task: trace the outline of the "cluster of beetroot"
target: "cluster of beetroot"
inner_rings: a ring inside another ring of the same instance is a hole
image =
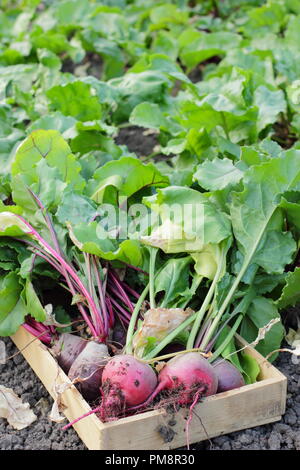
[[[186,406],[201,398],[245,385],[243,377],[236,367],[227,360],[219,359],[211,364],[198,352],[180,352],[165,363],[158,374],[148,363],[129,354],[119,354],[109,357],[106,345],[92,341],[86,341],[78,336],[66,333],[61,336],[59,341],[54,348],[58,354],[58,361],[70,378],[85,377],[81,383],[81,391],[87,398],[92,399],[101,396],[101,403],[90,413],[98,413],[103,421],[120,417],[151,406],[158,393],[170,397],[174,404],[181,406]]]

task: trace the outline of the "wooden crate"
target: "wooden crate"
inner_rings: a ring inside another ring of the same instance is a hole
[[[285,411],[287,378],[251,347],[247,346],[246,352],[258,360],[261,370],[258,383],[241,387],[241,388],[211,396],[206,398],[195,407],[192,420],[189,427],[189,440],[190,444],[236,431],[280,420]],[[186,439],[185,429],[188,412],[183,409],[171,416],[163,409],[143,413],[108,423],[103,423],[93,414],[74,424],[74,428],[89,450],[162,450],[173,449],[186,445]],[[21,326],[12,339],[52,397],[56,398],[54,384],[61,384],[70,382],[55,360],[41,342],[36,339]],[[89,411],[90,407],[73,385],[62,394],[62,402],[65,406],[64,415],[71,421]],[[247,344],[241,337],[237,336],[238,343],[243,346]]]

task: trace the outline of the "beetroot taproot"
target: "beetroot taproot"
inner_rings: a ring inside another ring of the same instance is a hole
[[[218,386],[217,393],[231,390],[237,388],[241,387],[246,384],[242,375],[238,369],[230,362],[224,359],[219,359],[212,363],[212,366],[218,378]]]
[[[88,342],[80,337],[76,335],[68,333],[62,333],[51,349],[51,351],[56,358],[58,363],[65,373],[68,373],[72,365],[75,360],[85,347]]]
[[[136,406],[144,402],[153,392],[157,385],[157,376],[151,366],[137,359],[131,355],[118,355],[110,359],[103,370],[102,379],[102,386],[101,390],[102,396],[102,402],[100,414],[104,420],[107,417],[117,416],[123,410],[131,406]]]
[[[208,396],[216,393],[218,384],[218,380],[213,368],[205,358],[196,352],[191,352],[178,355],[171,359],[160,372],[158,378],[160,391],[163,390],[173,393],[177,396],[176,402],[181,405],[185,405],[190,403],[193,401],[195,393],[200,391],[202,397]]]
[[[69,371],[68,376],[71,380],[78,379],[77,387],[85,398],[88,400],[93,400],[99,398],[99,389],[101,384],[101,380],[104,367],[109,359],[109,355],[107,347],[104,343],[98,343],[94,341],[89,341],[85,347],[75,360],[72,365]]]

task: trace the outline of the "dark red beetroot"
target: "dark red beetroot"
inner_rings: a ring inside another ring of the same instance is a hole
[[[62,333],[59,337],[58,341],[54,345],[51,350],[64,372],[68,373],[71,366],[79,354],[80,354],[87,344],[87,341],[73,334],[67,333]]]
[[[150,365],[142,362],[131,355],[116,355],[106,365],[103,371],[102,380],[102,402],[100,412],[103,421],[108,417],[112,417],[117,416],[128,407],[139,405],[145,401],[150,396],[157,386],[157,377]]]
[[[102,343],[97,343],[93,341],[89,341],[73,363],[69,371],[68,376],[71,380],[78,378],[82,381],[77,384],[77,387],[86,400],[94,400],[99,398],[99,390],[101,383],[102,375],[104,367],[109,359],[109,353],[106,345]]]
[[[238,369],[230,362],[223,359],[219,359],[212,363],[214,370],[218,377],[218,386],[217,393],[231,390],[237,388],[241,387],[246,384],[242,375]]]

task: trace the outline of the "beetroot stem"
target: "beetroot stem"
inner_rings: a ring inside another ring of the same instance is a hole
[[[110,283],[108,285],[109,292],[113,294],[119,299],[124,302],[124,299],[120,292]],[[132,305],[129,312],[132,313],[133,309]],[[127,305],[126,306],[129,308]],[[130,316],[129,317],[130,319]]]
[[[41,338],[42,342],[46,343],[46,344],[50,345],[51,341],[51,337],[50,333],[46,330],[43,332],[41,332],[34,327],[25,322],[22,325],[26,330],[34,336],[40,338]]]
[[[63,276],[64,276],[68,285],[70,293],[74,296],[76,294],[76,290],[74,289],[73,284],[78,288],[74,280],[66,277],[67,273],[61,267],[52,257],[50,257],[48,253],[40,247],[29,241],[24,239],[15,238],[19,241],[24,242],[29,245],[31,250],[38,256],[46,261],[56,270]],[[82,304],[78,302],[77,306],[82,316],[89,326],[88,318],[87,320],[87,314]],[[67,289],[64,285],[63,287]]]
[[[129,308],[132,313],[133,309],[133,306],[127,294],[123,288],[117,277],[115,276],[113,272],[110,272],[110,275],[112,279],[115,283],[119,290],[121,295],[123,296],[123,301]]]
[[[149,273],[145,271],[140,268],[124,262],[125,261],[120,261],[128,267],[133,269],[147,276],[149,276]]]
[[[112,304],[113,306],[114,304],[115,309],[119,311],[124,319],[129,324],[131,317],[127,311],[120,305],[119,305],[117,301],[111,297],[110,296],[110,300]]]
[[[101,321],[103,326],[103,321],[104,323],[104,330],[106,335],[108,335],[109,330],[108,321],[108,313],[105,301],[102,282],[101,281],[99,273],[99,263],[98,259],[94,256],[93,255],[92,259],[97,286],[100,299],[100,303],[102,311],[102,316]]]
[[[27,235],[33,235],[44,248],[48,252],[61,263],[61,264],[76,282],[82,293],[85,298],[86,298],[89,305],[93,320],[95,321],[95,318],[98,314],[96,306],[94,301],[85,287],[77,274],[72,267],[71,268],[68,264],[57,251],[52,248],[38,233],[24,218],[19,215],[15,215],[30,229],[31,233]],[[98,336],[97,332],[93,324],[89,320],[87,316],[85,316],[85,320],[87,323],[93,335],[96,337]]]
[[[131,294],[137,299],[139,298],[139,293],[137,292],[129,286],[123,281],[122,280],[122,284],[125,290],[126,290]]]
[[[50,257],[48,252],[41,247],[36,245],[32,242],[26,239],[18,238],[19,237],[14,237],[14,239],[30,246],[31,251],[39,256],[45,260],[55,268],[59,273],[63,274],[61,266],[59,265],[53,257]]]
[[[56,232],[49,214],[39,197],[28,187],[27,188],[29,192],[42,212],[44,218],[50,233],[54,246],[56,250],[60,255],[63,259],[67,259],[59,244]],[[56,268],[64,277],[71,293],[74,298],[76,291],[72,283],[69,275],[65,267],[63,266],[60,268],[58,263]],[[82,305],[78,302],[77,306],[84,319],[86,317],[86,313]],[[71,267],[73,268],[72,263],[68,261]],[[54,263],[50,263],[54,267],[55,267]]]
[[[114,315],[113,309],[110,297],[107,296],[107,295],[105,296],[106,304],[108,309],[109,315],[109,324],[111,328],[113,327],[114,323],[115,320]]]

